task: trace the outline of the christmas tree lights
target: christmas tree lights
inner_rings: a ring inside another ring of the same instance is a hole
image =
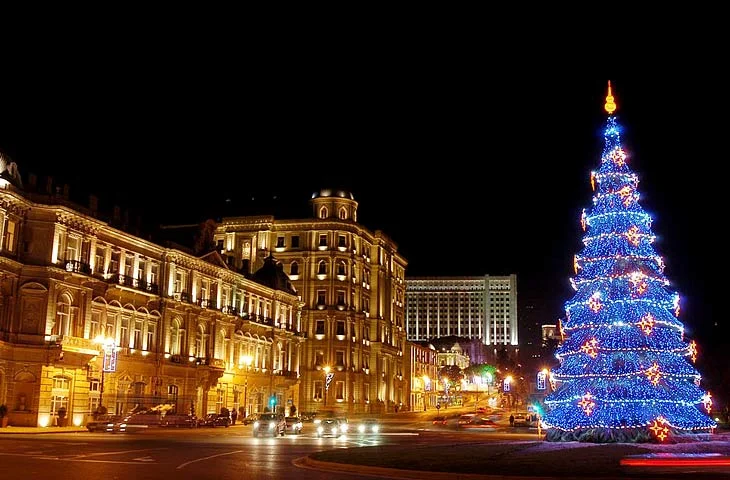
[[[701,376],[693,365],[697,357],[697,344],[684,340],[684,327],[679,318],[680,298],[664,274],[664,262],[654,249],[655,236],[651,230],[652,220],[639,203],[638,178],[629,167],[629,157],[621,144],[620,127],[613,113],[617,108],[610,84],[605,106],[608,116],[604,133],[605,144],[599,170],[591,172],[590,181],[594,193],[592,208],[582,210],[580,222],[584,234],[583,248],[573,259],[575,276],[570,280],[576,294],[565,305],[565,319],[561,319],[560,330],[563,341],[555,354],[561,364],[548,375],[553,391],[545,401],[548,411],[544,418],[548,441],[573,440],[600,442],[629,441],[666,441],[676,435],[712,430],[717,425],[706,415],[712,402],[710,394],[700,388]]]

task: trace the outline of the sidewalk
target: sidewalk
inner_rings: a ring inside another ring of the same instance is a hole
[[[77,427],[76,426],[66,427],[33,427],[9,426],[4,428],[0,428],[0,435],[7,434],[37,434],[60,433],[64,433],[85,432],[87,431],[86,427],[81,426]]]

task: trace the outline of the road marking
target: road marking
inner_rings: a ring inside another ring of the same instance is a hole
[[[153,450],[164,450],[167,448],[153,448],[151,449],[140,449],[124,451],[108,452],[86,454],[77,455],[73,458],[84,458],[96,456],[115,455],[148,451]]]
[[[66,461],[71,462],[99,463],[115,464],[119,464],[142,465],[142,463],[133,461],[118,461],[96,460],[91,459],[71,458],[67,458],[48,456],[41,456],[25,454],[20,454],[8,453],[0,452],[0,455],[8,456],[12,456],[29,457],[38,460]]]
[[[146,462],[154,462],[154,459],[149,456],[145,456],[145,457],[134,458],[133,460],[137,461]]]
[[[179,470],[190,464],[222,456],[234,454],[238,453],[242,453],[245,451],[243,450],[238,450],[240,451],[236,451],[219,454],[200,458],[186,462],[175,468]]]

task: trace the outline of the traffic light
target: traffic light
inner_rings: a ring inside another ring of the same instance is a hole
[[[269,406],[272,410],[275,408],[276,404],[276,397],[275,395],[271,395],[269,401]]]

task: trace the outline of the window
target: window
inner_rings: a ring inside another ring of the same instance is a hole
[[[370,386],[368,383],[364,383],[366,384],[363,384],[363,400],[367,403],[369,403],[370,398],[369,396]]]
[[[186,272],[182,270],[177,269],[175,270],[174,291],[177,292],[182,292],[186,291]]]
[[[337,269],[337,275],[341,275],[342,276],[346,275],[346,264],[342,261],[341,260],[338,264]]]
[[[318,274],[321,275],[325,275],[327,272],[327,265],[326,261],[322,260],[318,263]]]
[[[337,294],[337,305],[340,306],[344,306],[345,304],[345,291],[338,291]]]
[[[326,247],[327,245],[327,235],[325,234],[320,234],[319,237],[319,246],[322,247]]]
[[[120,345],[123,347],[129,347],[129,318],[122,318],[121,322],[120,331]]]
[[[53,327],[52,334],[63,336],[69,335],[71,308],[71,298],[66,294],[62,294],[59,298],[57,306],[56,322]]]
[[[339,350],[335,352],[335,365],[339,367],[344,367],[345,365],[345,351],[343,350]]]
[[[158,280],[158,276],[159,266],[157,263],[152,263],[150,264],[150,268],[149,283],[152,284],[157,285]]]
[[[145,383],[141,382],[136,382],[132,384],[132,392],[134,396],[139,397],[143,396],[144,394],[145,387]]]
[[[336,335],[344,336],[346,328],[345,321],[341,320],[338,320],[336,324]]]
[[[174,355],[179,355],[182,351],[184,332],[180,327],[180,319],[175,319],[172,323],[171,329],[170,348],[170,353]]]
[[[219,387],[217,390],[216,409],[216,413],[220,413],[221,409],[225,406],[225,398],[226,386],[224,383],[223,385],[219,385]]]
[[[138,349],[142,348],[142,342],[141,344],[142,336],[142,321],[134,321],[134,327],[132,341],[132,348],[136,348]]]
[[[200,358],[205,358],[205,353],[204,348],[205,350],[204,337],[204,331],[202,326],[199,326],[197,334],[195,340],[195,355]]]
[[[320,210],[320,216],[319,214],[320,219],[326,219],[328,215],[328,211],[326,207],[322,207]]]
[[[70,261],[68,260],[75,261],[79,260],[81,239],[76,236],[68,236],[67,239],[66,251],[65,256],[65,260]]]
[[[4,232],[3,236],[4,236],[1,247],[10,252],[15,252],[16,232],[16,221],[6,218]]]
[[[335,385],[335,388],[336,398],[339,402],[344,400],[344,381],[337,381]]]
[[[200,299],[203,303],[204,301],[203,307],[207,306],[207,302],[209,297],[210,287],[210,283],[209,279],[203,278],[201,281],[200,295]]]
[[[291,237],[291,247],[294,248],[299,248],[299,243],[300,237],[297,235],[295,235]]]
[[[148,323],[147,330],[145,350],[149,351],[156,351],[156,324],[152,323]]]
[[[92,311],[89,334],[88,338],[94,340],[100,333],[101,312],[97,311]]]
[[[100,398],[100,381],[97,379],[89,379],[89,398],[88,407],[89,413],[95,412],[98,408],[100,404],[99,402]]]
[[[315,334],[318,335],[324,335],[325,333],[325,321],[323,320],[317,320],[316,323]]]
[[[277,238],[277,242],[276,247],[279,248],[284,248],[285,246],[285,237],[283,236],[278,236]]]
[[[295,275],[299,275],[298,263],[295,261],[291,263],[290,268],[290,275],[294,276]]]
[[[68,404],[70,384],[70,380],[65,377],[57,376],[53,378],[51,397],[51,416],[57,416],[58,411],[61,407],[68,409]]]
[[[315,367],[320,366],[322,366],[324,362],[324,355],[322,351],[319,351],[315,352]]]
[[[323,397],[323,382],[321,381],[315,381],[313,387],[313,400],[317,401],[321,401]]]
[[[95,253],[95,259],[94,272],[98,274],[102,274],[106,273],[105,270],[106,248],[102,246],[97,245]]]
[[[347,219],[347,212],[345,208],[341,208],[339,212],[339,217],[342,221],[343,220]]]
[[[318,290],[317,293],[317,305],[322,305],[323,307],[326,303],[326,290]]]
[[[338,247],[345,248],[346,246],[346,239],[345,235],[339,235],[338,238]]]

